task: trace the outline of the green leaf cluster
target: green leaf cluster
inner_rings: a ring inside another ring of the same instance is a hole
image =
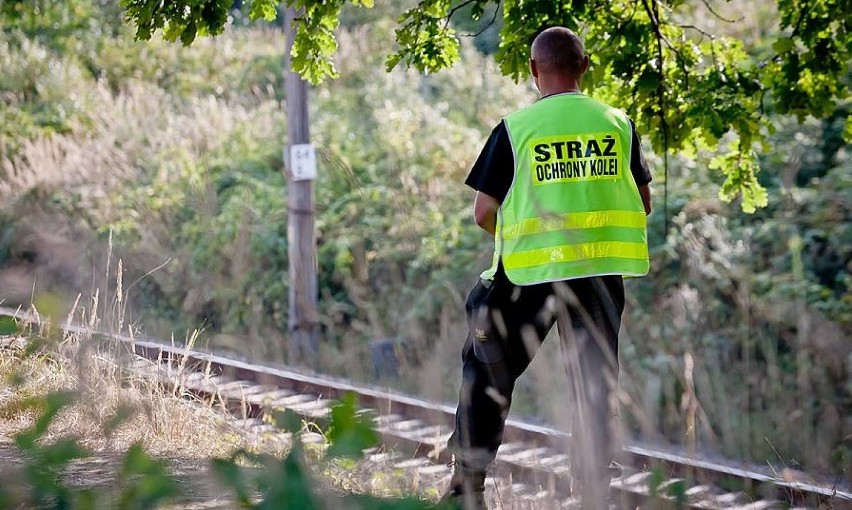
[[[336,78],[338,73],[332,59],[338,49],[338,45],[335,33],[340,24],[340,17],[342,8],[349,3],[355,6],[369,8],[373,6],[373,0],[336,0],[317,2],[306,0],[295,0],[291,2],[284,2],[287,6],[294,9],[298,15],[295,37],[290,53],[292,70],[313,84],[317,84],[327,78]]]
[[[361,458],[364,450],[376,446],[379,442],[379,437],[374,428],[374,419],[371,413],[358,412],[357,403],[357,397],[353,394],[348,394],[332,407],[331,413],[330,428],[327,437],[331,444],[328,454],[335,457]]]
[[[136,27],[136,38],[148,41],[157,30],[162,30],[164,38],[169,41],[179,41],[188,46],[199,36],[213,36],[221,34],[228,21],[233,2],[222,0],[193,0],[163,3],[153,0],[122,0],[122,5],[126,10],[127,19]],[[316,84],[324,79],[337,77],[337,72],[332,59],[338,48],[335,32],[339,25],[342,6],[349,4],[372,8],[372,0],[336,0],[319,2],[292,0],[283,3],[284,8],[294,9],[297,14],[294,43],[291,52],[292,68],[309,81]],[[272,21],[278,17],[278,8],[282,3],[271,0],[251,0],[246,2],[249,19]]]
[[[313,490],[315,483],[312,476],[306,468],[302,459],[301,447],[295,445],[290,453],[283,458],[241,450],[224,459],[214,459],[211,464],[214,473],[227,489],[231,490],[241,508],[263,510],[279,509],[284,510],[315,510],[322,508]],[[248,468],[242,467],[247,463],[252,467]],[[254,497],[260,493],[259,501]]]
[[[166,2],[154,2],[146,0],[121,0],[121,5],[126,11],[127,18],[133,21],[136,28],[136,36],[140,39],[148,40],[157,30],[163,30],[163,35],[167,41],[179,41],[186,46],[191,44],[197,36],[214,36],[221,33],[228,18],[228,10],[233,3],[227,0],[182,0]]]
[[[741,209],[747,213],[754,213],[756,209],[764,207],[768,204],[767,191],[757,180],[757,173],[759,169],[757,155],[752,151],[744,154],[737,149],[726,154],[715,157],[709,164],[709,168],[718,170],[726,176],[719,192],[719,199],[730,203],[737,195],[742,195]]]
[[[20,331],[20,328],[16,319],[12,317],[4,316],[0,316],[0,336],[14,335]]]
[[[410,9],[403,14],[400,27],[396,29],[396,40],[399,45],[398,51],[387,59],[387,70],[391,70],[401,63],[407,67],[413,67],[422,72],[435,72],[449,67],[459,60],[459,41],[454,28],[450,26],[449,20],[453,10],[451,0],[423,0],[417,6]],[[484,2],[474,2],[477,13]]]
[[[69,393],[52,393],[43,398],[29,400],[29,405],[42,411],[33,427],[15,436],[15,446],[30,459],[24,469],[29,487],[29,500],[36,505],[47,505],[57,508],[71,508],[78,496],[75,491],[61,482],[59,476],[62,469],[72,461],[88,455],[73,438],[62,438],[48,445],[43,445],[38,442],[45,434],[49,426],[61,410],[71,403],[73,396]],[[4,500],[3,489],[0,487],[0,501]],[[12,500],[11,493],[4,498]]]
[[[663,486],[663,483],[671,479],[661,466],[653,466],[650,471],[650,475],[647,480],[648,492],[651,499],[651,504],[656,507],[667,508],[673,505],[677,508],[682,508],[687,504],[688,500],[685,481],[681,479]]]
[[[799,0],[778,0],[782,36],[771,46],[776,53],[764,67],[765,80],[775,99],[774,103],[780,113],[795,114],[801,120],[807,115],[822,117],[829,115],[834,109],[837,98],[844,98],[848,93],[848,78],[850,51],[849,25],[850,19],[848,3],[842,0],[817,0],[804,2]]]

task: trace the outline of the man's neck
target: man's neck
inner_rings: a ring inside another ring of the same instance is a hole
[[[574,79],[562,79],[548,80],[540,78],[539,84],[540,88],[540,94],[542,98],[553,95],[567,93],[580,93],[581,91],[578,80]]]

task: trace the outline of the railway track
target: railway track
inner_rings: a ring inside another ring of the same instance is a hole
[[[165,385],[178,386],[201,397],[217,399],[249,428],[264,429],[271,427],[261,419],[273,410],[290,409],[308,421],[322,422],[327,418],[334,402],[348,393],[356,394],[360,407],[374,411],[376,431],[381,434],[385,452],[395,452],[399,458],[398,467],[416,470],[424,474],[449,474],[449,455],[444,447],[451,430],[455,408],[413,397],[355,384],[349,381],[276,367],[265,366],[148,340],[140,340],[118,335],[103,335],[124,344],[135,357],[131,369],[144,377],[155,378]],[[632,443],[624,447],[622,474],[611,481],[613,508],[669,508],[753,510],[791,508],[852,509],[852,490],[846,485],[811,479],[802,473],[788,471],[777,474],[760,467],[691,456],[667,449]],[[522,495],[528,501],[561,501],[560,507],[571,508],[571,461],[565,454],[568,434],[558,429],[509,419],[492,473],[494,478],[511,479],[513,493]],[[0,307],[0,314],[26,320],[25,313]],[[74,333],[91,334],[85,328],[69,325],[62,329]],[[679,495],[680,503],[675,502],[674,495]]]

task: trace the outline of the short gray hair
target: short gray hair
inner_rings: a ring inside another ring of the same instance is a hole
[[[536,63],[539,69],[546,72],[576,76],[580,73],[585,55],[583,42],[577,34],[568,28],[558,26],[546,29],[536,36],[531,47],[531,57]]]

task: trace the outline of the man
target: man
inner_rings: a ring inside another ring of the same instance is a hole
[[[610,464],[615,448],[609,423],[615,404],[618,335],[624,303],[623,276],[642,276],[649,271],[645,216],[650,213],[649,172],[632,122],[623,112],[581,94],[580,79],[590,65],[579,36],[567,28],[555,27],[542,31],[532,43],[530,69],[542,97],[534,104],[508,115],[493,131],[465,183],[477,190],[474,206],[475,223],[495,237],[493,263],[469,295],[466,306],[470,331],[463,350],[462,382],[454,432],[447,444],[455,456],[455,470],[445,500],[458,500],[466,510],[485,508],[484,483],[487,466],[497,454],[516,379],[523,373],[549,330],[557,322],[572,390],[570,399],[573,416],[571,459],[573,473],[579,484],[583,509],[606,509]]]

